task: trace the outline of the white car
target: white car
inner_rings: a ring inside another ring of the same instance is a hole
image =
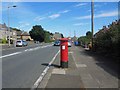
[[[24,46],[27,46],[28,45],[26,41],[24,40],[17,40],[16,42],[16,46],[22,46],[20,47]]]
[[[21,46],[22,48],[23,45],[22,40],[17,40],[16,42],[16,46]]]
[[[68,40],[68,47],[71,47],[72,45],[72,44],[71,40]]]

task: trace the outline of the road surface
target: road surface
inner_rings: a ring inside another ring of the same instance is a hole
[[[41,74],[45,68],[47,66],[44,64],[48,64],[52,59],[57,52],[58,52],[59,48],[60,47],[55,47],[51,44],[46,44],[48,45],[36,45],[25,47],[20,47],[13,49],[3,50],[2,55],[3,56],[0,56],[1,59],[2,57],[2,88],[31,88]]]

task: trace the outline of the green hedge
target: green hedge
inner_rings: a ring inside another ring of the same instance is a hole
[[[97,52],[98,52],[107,56],[113,57],[113,58],[118,60],[119,58],[120,60],[120,52],[119,54],[120,50],[120,24],[115,24],[117,25],[111,25],[109,29],[105,32],[103,32],[99,33],[99,34],[94,40],[94,48],[96,51]]]
[[[7,42],[7,41],[4,37],[2,40],[2,44],[6,44]]]

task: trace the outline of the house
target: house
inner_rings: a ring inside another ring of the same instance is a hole
[[[4,24],[0,24],[0,39],[5,39],[3,38],[7,39],[8,33],[8,32],[5,22]]]
[[[10,35],[10,39],[13,40],[16,34],[16,31],[13,31],[10,27],[10,31],[9,32],[8,28],[4,22],[4,24],[0,24],[0,40],[4,39],[8,40]]]
[[[30,36],[30,34],[26,32],[22,32],[21,37],[21,39],[25,40],[29,40],[27,39],[32,40],[33,40]]]
[[[53,39],[56,40],[63,38],[63,34],[59,33],[60,32],[55,32],[54,36],[53,34]]]
[[[32,40],[33,40],[30,36],[30,34],[26,32],[22,31],[17,31],[17,39],[20,40],[20,39],[25,40],[29,40],[27,39]]]

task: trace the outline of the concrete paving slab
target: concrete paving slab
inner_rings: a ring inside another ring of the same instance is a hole
[[[76,64],[77,68],[84,68],[88,66],[85,64]]]
[[[60,69],[62,68],[56,69],[57,68],[53,69],[52,74],[66,74],[65,69]]]
[[[79,76],[75,76],[65,75],[61,75],[56,74],[52,75],[46,87],[47,88],[84,88],[83,84],[81,84],[83,83],[79,81],[81,81]]]

